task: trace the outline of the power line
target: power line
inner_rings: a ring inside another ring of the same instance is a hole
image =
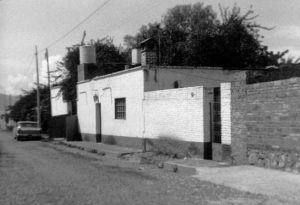
[[[80,26],[88,20],[100,10],[107,4],[112,0],[107,0],[99,6],[91,13],[85,18],[77,24],[70,30],[64,34],[56,40],[51,43],[48,45],[43,49],[38,52],[39,55],[44,50],[53,46],[62,40],[70,34]],[[130,17],[125,20],[123,20],[118,26],[114,27],[117,28],[121,26],[129,23],[130,22],[138,20],[135,18],[131,19],[133,20],[128,20],[132,17]],[[160,4],[158,1],[157,4],[156,4],[151,7],[146,9],[139,13],[146,13],[150,11],[156,7],[160,5]],[[113,28],[106,30],[106,32],[108,32],[114,30],[114,28]],[[136,17],[136,14],[135,15]]]
[[[105,6],[107,4],[112,0],[108,0],[106,1],[99,6],[91,13],[85,18],[77,24],[70,30],[64,34],[59,38],[48,45],[43,49],[38,52],[39,53],[43,52],[43,50],[47,49],[45,48],[49,48],[53,46],[62,40],[70,34],[75,30],[89,19]]]

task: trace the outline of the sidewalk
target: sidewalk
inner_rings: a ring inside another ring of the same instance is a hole
[[[183,175],[190,175],[202,181],[207,181],[216,184],[222,185],[243,191],[257,194],[261,194],[278,199],[282,199],[299,203],[300,205],[300,175],[282,171],[251,166],[246,165],[240,166],[231,166],[225,162],[218,162],[209,160],[197,159],[174,160],[168,161],[164,163],[164,168],[168,170],[176,172]]]
[[[126,154],[135,153],[139,153],[143,151],[139,149],[137,149],[124,147],[113,145],[106,144],[93,142],[79,141],[66,141],[63,139],[54,139],[55,142],[59,144],[62,144],[69,147],[75,148],[89,152],[97,154],[102,155],[113,157],[119,157]]]
[[[296,201],[300,203],[300,175],[295,174],[277,170],[268,169],[252,166],[243,165],[245,166],[218,167],[197,167],[197,174],[192,176],[201,180],[208,181],[216,184],[220,184],[229,187],[235,188],[239,190],[245,191],[258,194],[262,194],[292,201]]]
[[[175,168],[178,174],[185,175],[193,175],[197,174],[197,169],[201,167],[208,167],[212,168],[214,167],[218,167],[231,166],[226,162],[219,162],[210,160],[206,160],[198,158],[189,158],[185,159],[178,159],[167,161],[164,164],[164,168],[171,171],[174,171]]]

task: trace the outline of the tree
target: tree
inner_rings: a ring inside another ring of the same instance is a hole
[[[150,37],[162,42],[160,46],[161,60],[162,64],[171,65],[211,66],[234,67],[242,68],[249,67],[260,67],[270,65],[277,65],[279,59],[283,57],[287,51],[275,54],[269,51],[267,47],[261,44],[261,39],[264,37],[259,34],[260,29],[271,29],[255,23],[254,20],[257,17],[251,7],[245,14],[241,14],[240,10],[236,5],[230,10],[227,8],[220,8],[221,17],[219,20],[216,15],[211,6],[205,6],[201,3],[197,3],[193,5],[180,5],[170,9],[166,13],[163,18],[161,24],[156,23],[146,26],[142,26],[138,33],[134,36],[127,35],[124,39],[125,45],[132,47],[138,46],[139,42]]]
[[[166,39],[168,43],[163,46],[167,52],[167,56],[163,58],[166,64],[177,65],[191,65],[195,64],[192,60],[194,56],[198,56],[199,52],[195,52],[195,49],[193,49],[195,43],[199,42],[211,33],[215,31],[218,21],[216,18],[216,13],[212,10],[211,6],[205,6],[201,3],[197,3],[193,5],[186,5],[176,6],[168,11],[164,17],[163,16],[162,24],[164,27],[164,31],[165,37],[169,39],[169,41]]]
[[[36,97],[37,93],[37,89],[35,88],[29,91],[23,91],[24,93],[19,99],[11,108],[10,117],[15,121],[21,121],[28,120],[33,121],[37,119],[37,111],[36,113],[37,104]],[[40,94],[41,122],[41,126],[44,131],[48,130],[47,129],[48,121],[50,117],[50,98],[49,87],[47,86],[42,86],[44,85],[40,86]]]
[[[57,70],[65,70],[63,80],[57,84],[62,85],[61,92],[63,96],[64,100],[68,101],[72,103],[72,110],[74,115],[76,112],[76,103],[77,95],[76,91],[77,79],[77,67],[79,64],[79,45],[74,45],[74,46],[67,48],[67,52],[62,61],[58,63]],[[119,49],[113,44],[112,38],[106,37],[95,41],[91,40],[91,44],[93,44],[96,48],[96,57],[97,67],[102,70],[103,75],[118,71],[123,70],[126,63],[125,58],[126,60],[126,55]],[[61,77],[60,75],[54,74],[53,78],[57,79]]]

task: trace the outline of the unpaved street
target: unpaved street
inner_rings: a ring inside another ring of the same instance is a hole
[[[20,204],[29,205],[42,204],[40,205],[53,204],[75,205],[92,204],[126,204],[130,205],[139,204],[173,204],[171,205],[181,204],[274,204],[266,196],[247,193],[233,189],[188,177],[166,172],[148,165],[139,170],[140,165],[130,163],[120,159],[113,159],[99,156],[98,158],[91,157],[87,154],[81,151],[71,152],[67,152],[68,149],[58,145],[58,148],[48,142],[32,141],[19,142],[14,141],[11,132],[0,132],[0,205],[16,205]]]

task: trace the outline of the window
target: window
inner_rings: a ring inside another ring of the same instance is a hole
[[[116,98],[115,101],[115,119],[126,119],[126,99],[124,98]]]

